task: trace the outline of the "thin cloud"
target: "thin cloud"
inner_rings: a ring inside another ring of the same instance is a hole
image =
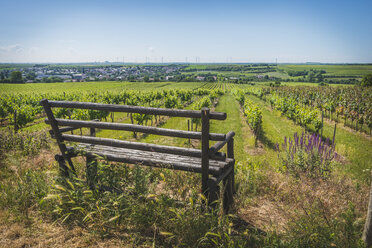
[[[1,45],[0,50],[1,52],[14,53],[19,53],[23,51],[23,47],[19,44],[12,44],[14,45],[2,46]]]
[[[69,43],[67,44],[75,43],[78,41],[71,39],[66,40],[62,39],[63,40],[59,40],[59,42],[64,43]]]
[[[30,50],[30,52],[36,52],[40,50],[40,47],[31,47]]]
[[[152,53],[156,52],[155,51],[155,48],[153,47],[148,47],[148,51]]]
[[[77,50],[75,48],[71,47],[68,48],[68,49],[71,54],[76,54],[77,52]]]

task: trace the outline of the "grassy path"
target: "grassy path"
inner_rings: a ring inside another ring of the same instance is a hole
[[[274,148],[277,143],[281,144],[283,141],[285,136],[290,137],[296,132],[301,133],[304,129],[285,118],[281,117],[280,112],[276,111],[272,111],[268,105],[265,102],[254,96],[250,95],[246,95],[247,98],[251,100],[261,108],[262,112],[262,121],[263,119],[262,127],[262,131],[260,141],[264,146],[266,152],[264,154],[256,156],[256,160],[259,161],[268,163],[272,166],[278,165],[277,155]]]
[[[296,132],[300,133],[305,130],[301,127],[293,123],[293,121],[287,119],[282,117],[279,111],[272,110],[265,102],[254,96],[250,95],[246,95],[247,98],[251,100],[255,103],[260,107],[262,111],[263,123],[263,137],[262,141],[265,145],[271,149],[273,149],[273,146],[277,143],[282,143],[285,136],[292,136]]]
[[[240,107],[238,103],[232,95],[225,95],[221,97],[219,102],[215,109],[215,111],[227,113],[227,119],[223,121],[217,121],[215,120],[211,121],[211,132],[222,133],[226,133],[230,131],[234,131],[236,135],[235,134],[234,141],[234,148],[235,158],[240,161],[243,161],[249,158],[247,151],[252,146],[253,142],[253,138],[250,131],[248,127],[242,120],[241,116]]]

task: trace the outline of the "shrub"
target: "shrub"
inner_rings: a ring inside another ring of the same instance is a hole
[[[22,151],[22,155],[34,155],[38,153],[43,149],[48,149],[50,146],[50,138],[47,134],[42,132],[40,133],[31,133],[25,132],[19,133],[15,133],[11,130],[0,131],[0,151],[18,150]]]
[[[296,132],[293,138],[289,137],[290,138],[285,137],[280,149],[279,143],[277,145],[278,157],[283,164],[284,170],[287,171],[297,177],[302,173],[304,173],[312,177],[328,177],[331,170],[331,162],[335,155],[334,148],[334,144],[330,144],[329,138],[325,141],[317,134],[312,134],[312,135],[303,133],[299,137]]]

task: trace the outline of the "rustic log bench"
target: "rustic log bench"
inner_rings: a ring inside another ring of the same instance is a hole
[[[223,208],[227,212],[232,202],[234,179],[234,131],[226,134],[210,133],[210,119],[217,120],[226,120],[226,113],[216,112],[210,112],[209,108],[204,108],[200,111],[156,108],[109,104],[65,101],[50,101],[44,98],[41,102],[47,116],[46,123],[51,125],[50,133],[56,140],[61,153],[56,155],[55,159],[59,163],[60,171],[64,177],[76,172],[71,158],[80,155],[86,156],[87,166],[87,183],[91,188],[95,189],[95,179],[97,172],[97,157],[102,157],[107,160],[111,161],[188,171],[202,174],[202,191],[207,197],[209,205],[218,199],[220,190],[219,183],[223,182]],[[167,116],[174,117],[201,118],[202,126],[201,132],[169,129],[131,124],[100,122],[96,120],[88,121],[55,118],[51,108],[86,109],[113,112],[120,112]],[[157,135],[201,140],[201,149],[196,149],[168,146],[95,137],[96,129],[123,130]],[[83,135],[65,134],[66,132],[82,128],[90,128],[90,135]],[[73,142],[79,145],[67,147],[65,142]],[[227,144],[227,155],[219,150]],[[210,147],[210,140],[219,141]]]

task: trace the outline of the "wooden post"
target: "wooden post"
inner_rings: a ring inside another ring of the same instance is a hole
[[[190,121],[188,118],[187,123],[188,127],[188,131],[190,131]],[[190,137],[188,140],[189,140],[189,143],[191,143]]]
[[[202,124],[202,135],[201,139],[202,147],[202,165],[201,163],[202,169],[202,193],[205,194],[207,193],[208,185],[209,171],[208,173],[209,167],[209,128],[210,130],[209,121],[209,108],[204,108],[201,110],[202,116],[201,114]]]
[[[17,112],[18,111],[14,110],[14,131],[17,132],[18,131],[17,118]]]
[[[95,189],[97,173],[97,160],[94,156],[88,155],[86,157],[86,173],[87,183],[91,190],[93,190]]]
[[[66,163],[62,155],[57,155],[59,154],[55,155],[55,160],[58,162],[59,166],[60,175],[64,177],[68,177],[69,175],[69,170],[67,166],[66,167]]]
[[[130,114],[131,124],[135,124],[134,123],[133,117],[131,112]],[[136,132],[134,130],[133,135],[134,136],[132,137],[137,138]]]
[[[86,173],[87,183],[92,191],[93,189],[94,191],[95,187],[97,174],[97,160],[94,156],[88,155],[86,157]],[[95,137],[96,135],[96,129],[94,128],[90,128],[90,135],[91,137]],[[93,121],[97,121],[99,120],[95,120]]]
[[[45,99],[40,102],[43,107],[46,114],[49,120],[58,145],[62,154],[63,159],[68,162],[69,165],[72,172],[75,173],[75,169],[71,159],[69,155],[68,154],[66,146],[63,142],[62,136],[60,131],[56,120],[50,107],[47,99]],[[61,166],[61,160],[59,157],[59,163]],[[67,175],[70,173],[66,173]]]
[[[227,157],[230,158],[234,159],[234,139],[232,138],[227,144]],[[236,192],[235,187],[234,171],[235,163],[233,166],[233,171],[232,178],[231,182],[232,180],[232,188],[234,194]]]
[[[220,189],[220,188],[215,177],[210,177],[212,178],[208,178],[207,185],[208,187],[206,195],[207,195],[208,202],[208,206],[214,209],[217,205],[217,200],[219,199]]]
[[[367,215],[364,227],[363,234],[362,238],[365,243],[366,247],[371,247],[372,245],[372,182],[371,184],[369,198],[369,202],[368,206]]]
[[[335,123],[333,136],[332,143],[333,146],[335,143],[336,127],[337,123]]]
[[[95,128],[90,128],[90,135],[91,137],[95,137],[96,135],[96,133]]]
[[[324,114],[322,110],[321,121],[321,139],[323,139],[323,122]]]

